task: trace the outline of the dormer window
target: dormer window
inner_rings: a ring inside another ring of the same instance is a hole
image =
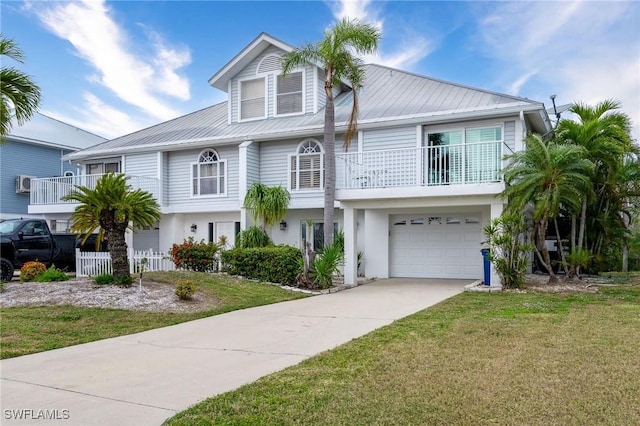
[[[266,98],[265,77],[240,81],[240,120],[248,120],[264,118],[266,117]]]
[[[288,73],[284,79],[281,75],[276,77],[276,115],[286,115],[303,113],[303,71]]]

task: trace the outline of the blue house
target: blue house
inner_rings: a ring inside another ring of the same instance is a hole
[[[48,176],[71,176],[77,174],[78,170],[76,165],[62,159],[63,156],[105,141],[106,139],[36,112],[30,121],[21,126],[14,125],[8,135],[0,146],[0,220],[19,217],[40,216],[27,214],[30,201],[31,179]],[[51,226],[58,232],[66,232],[68,227],[68,220],[59,221],[51,220]]]

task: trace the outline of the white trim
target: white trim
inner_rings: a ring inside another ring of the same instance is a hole
[[[318,85],[319,77],[318,79],[319,68],[315,67],[312,68],[314,69],[313,76],[313,112],[315,115],[318,111],[319,100],[318,97]]]
[[[232,124],[232,85],[233,81],[234,80],[230,79],[227,84],[228,88],[227,113],[227,120],[228,124]]]
[[[156,171],[157,169],[156,177],[158,181],[158,185],[157,200],[159,205],[162,206],[163,202],[164,187],[163,176],[163,152],[158,150],[157,155],[157,164]]]
[[[357,145],[358,143],[357,148],[358,152],[361,153],[363,152],[364,144],[364,132],[361,130],[359,130],[357,134],[358,136]]]
[[[274,56],[278,58],[279,61],[282,56],[281,55],[274,53],[269,53],[260,60],[257,65],[256,70],[256,74],[254,75],[258,76],[272,74],[277,73],[275,74],[281,73],[282,70],[281,65],[279,69],[264,72],[260,72],[259,70],[262,63],[268,58]]]
[[[259,76],[253,76],[240,79],[237,80],[238,88],[238,94],[237,99],[238,107],[237,118],[238,122],[246,122],[260,120],[267,118],[268,114],[268,82],[267,78],[268,74],[264,74]],[[241,118],[242,114],[242,82],[256,80],[260,80],[258,79],[262,79],[264,83],[264,115],[260,117],[255,117],[243,119]]]
[[[295,153],[288,154],[287,181],[288,190],[292,193],[308,193],[315,192],[320,193],[324,191],[325,168],[324,161],[324,155],[325,153],[323,145],[317,138],[305,138],[297,145]],[[291,168],[292,158],[296,157],[296,182],[298,187],[299,187],[300,179],[299,159],[300,155],[319,155],[320,161],[320,178],[319,187],[315,188],[294,188],[292,187],[291,176],[292,172]],[[302,145],[309,141],[316,143],[321,150],[319,153],[309,154],[301,154],[299,151]]]
[[[244,198],[247,192],[248,188],[248,162],[247,155],[248,149],[254,142],[249,140],[250,141],[245,141],[239,145],[239,203],[243,205]]]
[[[303,67],[299,69],[293,70],[288,73],[288,76],[299,72],[302,73],[302,82],[301,86],[302,102],[302,112],[297,112],[285,114],[278,114],[278,84],[279,78],[283,73],[274,73],[274,90],[273,92],[274,96],[273,100],[274,112],[274,117],[284,117],[302,115],[306,114],[306,71]]]

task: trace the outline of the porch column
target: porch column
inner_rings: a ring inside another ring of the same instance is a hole
[[[490,221],[493,221],[494,219],[499,218],[502,214],[504,207],[503,203],[492,203],[490,206]],[[493,263],[491,263],[491,286],[501,286],[501,282],[499,276],[496,271],[494,267]]]
[[[357,219],[357,210],[350,208],[345,208],[343,214],[343,219],[344,225],[343,230],[344,234],[345,254],[344,279],[344,284],[353,285],[357,283]]]
[[[249,147],[253,144],[253,141],[248,140],[239,145],[239,195],[240,217],[240,229],[245,230],[250,226],[248,222],[246,209],[243,208],[244,200],[249,185],[248,178],[248,166],[249,168],[248,151]]]

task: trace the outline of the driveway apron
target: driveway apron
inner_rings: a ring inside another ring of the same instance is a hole
[[[76,425],[157,425],[178,412],[206,398],[232,390],[346,342],[439,302],[461,292],[469,280],[437,280],[390,279],[380,280],[345,291],[238,311],[135,334],[0,361],[1,424]]]

